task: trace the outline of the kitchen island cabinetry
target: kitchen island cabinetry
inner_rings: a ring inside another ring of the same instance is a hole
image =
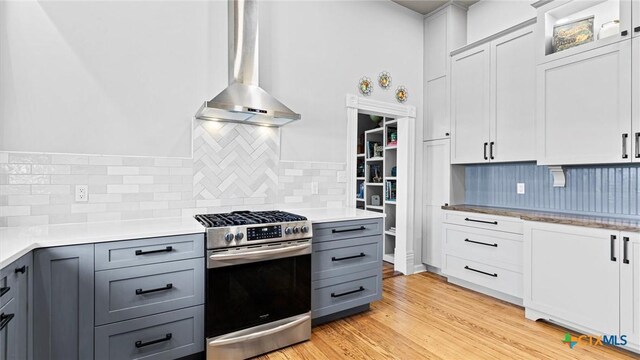
[[[32,358],[29,350],[30,342],[30,316],[29,309],[31,306],[31,294],[30,290],[31,286],[32,258],[32,254],[27,254],[5,268],[0,270],[0,360],[7,360]]]
[[[312,281],[312,320],[315,325],[368,309],[370,302],[382,299],[382,255],[383,223],[382,218],[372,219],[319,223],[313,225]]]

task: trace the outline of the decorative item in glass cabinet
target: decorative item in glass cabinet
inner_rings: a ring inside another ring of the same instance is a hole
[[[594,17],[593,15],[566,23],[553,26],[553,35],[552,44],[553,52],[556,52],[572,48],[576,46],[591,42],[594,40]]]
[[[364,191],[365,185],[364,187],[364,182],[361,182],[359,185],[359,187],[357,197],[359,199],[364,199],[365,195],[364,194],[365,189]]]
[[[365,76],[360,79],[359,84],[359,90],[362,95],[367,96],[371,95],[371,94],[373,90],[373,84],[371,79]]]
[[[383,156],[384,148],[381,144],[377,144],[375,145],[374,146],[374,157],[381,157]]]
[[[392,78],[389,72],[384,71],[379,74],[378,79],[378,83],[381,88],[387,91],[390,87],[392,82]]]
[[[393,127],[388,127],[387,131],[388,137],[387,142],[387,146],[396,146],[397,144],[397,128]]]
[[[397,88],[395,93],[395,97],[398,102],[403,103],[407,101],[408,96],[408,92],[406,88],[406,87],[402,86],[402,85]]]
[[[615,20],[602,24],[598,34],[598,39],[603,39],[612,36],[617,35],[620,31],[620,21],[618,20]]]
[[[376,206],[381,206],[381,200],[379,195],[372,195],[371,198],[371,205]]]
[[[377,125],[375,126],[380,126],[383,118],[382,116],[373,115],[369,115],[370,118],[373,123]]]

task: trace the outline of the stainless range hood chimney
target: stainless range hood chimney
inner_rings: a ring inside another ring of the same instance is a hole
[[[196,114],[196,119],[231,122],[278,127],[300,119],[300,115],[294,112],[258,86],[258,0],[229,0],[229,86],[211,100],[204,103]]]

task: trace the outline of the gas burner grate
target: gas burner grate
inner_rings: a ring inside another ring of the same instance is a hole
[[[282,211],[260,211],[256,212],[244,211],[237,211],[231,213],[209,214],[196,215],[195,218],[203,225],[210,228],[232,226],[269,223],[301,221],[307,220],[306,217]]]

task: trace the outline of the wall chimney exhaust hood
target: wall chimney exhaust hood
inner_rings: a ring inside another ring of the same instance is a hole
[[[301,115],[294,112],[258,86],[258,0],[229,0],[229,86],[211,100],[204,103],[196,114],[196,119],[241,123],[246,124],[278,127],[299,119]]]

